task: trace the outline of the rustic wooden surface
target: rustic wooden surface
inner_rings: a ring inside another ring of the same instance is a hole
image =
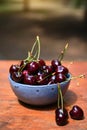
[[[78,104],[84,111],[85,118],[83,120],[77,121],[70,118],[69,117],[69,122],[67,125],[63,126],[57,126],[55,120],[55,114],[56,104],[51,105],[42,107],[39,107],[27,105],[20,102],[19,102],[11,89],[8,79],[8,74],[9,68],[11,64],[16,64],[19,62],[17,61],[0,61],[0,130],[87,130],[87,78],[82,79],[72,80],[70,84],[69,89],[65,95],[64,97],[65,101],[65,105],[68,110],[70,110],[72,105]],[[81,74],[86,73],[87,75],[87,62],[73,62],[73,63],[69,68],[71,73],[75,75],[75,76]],[[68,62],[64,62],[64,65],[69,66],[70,63]]]

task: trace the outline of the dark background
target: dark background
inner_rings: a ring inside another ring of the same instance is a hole
[[[65,60],[71,60],[69,61],[78,60],[87,60],[87,22],[85,18],[84,8],[83,5],[79,8],[73,6],[71,6],[75,4],[71,4],[69,0],[63,1],[61,2],[57,0],[28,0],[29,3],[27,4],[22,0],[0,0],[0,59],[2,60],[7,59],[23,59],[27,57],[27,52],[32,49],[31,48],[33,44],[35,41],[37,35],[39,35],[41,43],[41,57],[47,60],[49,60],[57,58],[59,53],[63,49],[67,42],[69,43],[69,47],[65,56]]]

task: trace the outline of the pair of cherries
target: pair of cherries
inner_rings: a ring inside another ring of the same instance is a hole
[[[55,112],[56,116],[56,121],[57,125],[62,126],[67,124],[68,122],[68,117],[69,119],[68,112],[64,107],[63,111],[61,108],[57,108]],[[70,111],[69,113],[71,118],[77,120],[82,120],[84,117],[84,113],[82,109],[82,108],[77,105],[74,105]]]
[[[84,113],[82,109],[82,108],[77,105],[74,105],[70,111],[69,110],[69,114],[68,114],[68,111],[64,108],[63,103],[63,98],[60,86],[60,84],[58,84],[58,106],[56,110],[55,111],[55,118],[57,125],[62,126],[67,124],[68,123],[68,119],[70,114],[70,116],[71,118],[77,120],[82,120],[84,117]]]

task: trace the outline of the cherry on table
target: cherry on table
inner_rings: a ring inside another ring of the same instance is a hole
[[[76,105],[74,105],[70,111],[69,113],[71,118],[77,120],[82,120],[84,117],[84,113],[81,107],[80,107]]]
[[[64,108],[65,109],[57,108],[55,111],[55,118],[57,125],[62,126],[67,124],[68,122],[68,113],[66,109]]]

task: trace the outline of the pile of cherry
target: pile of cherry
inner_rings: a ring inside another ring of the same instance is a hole
[[[72,109],[69,112],[69,114],[68,113],[68,111],[64,108],[63,101],[63,97],[62,92],[60,87],[60,83],[66,81],[68,78],[69,71],[67,67],[63,66],[61,62],[64,56],[64,54],[68,46],[67,44],[64,49],[61,53],[58,59],[53,59],[50,63],[50,65],[47,65],[44,60],[39,58],[40,56],[40,41],[38,36],[31,50],[28,54],[28,57],[24,60],[21,61],[20,64],[15,65],[11,65],[9,69],[10,76],[14,81],[22,84],[33,85],[39,85],[54,84],[58,84],[58,102],[57,109],[55,111],[55,118],[57,125],[61,125],[60,126],[64,125],[68,123],[68,119],[70,114],[71,119],[80,120],[84,118],[84,113],[82,109],[77,105],[74,105]],[[37,47],[37,51],[33,55],[36,45]]]
[[[60,83],[66,80],[68,76],[69,71],[68,70],[65,66],[61,65],[61,62],[57,60],[53,60],[51,61],[51,65],[46,65],[45,61],[42,59],[37,60],[39,61],[34,61],[27,63],[25,62],[27,61],[21,61],[20,65],[11,65],[10,70],[9,70],[11,78],[15,81],[21,83],[31,85],[42,85],[49,84]]]

